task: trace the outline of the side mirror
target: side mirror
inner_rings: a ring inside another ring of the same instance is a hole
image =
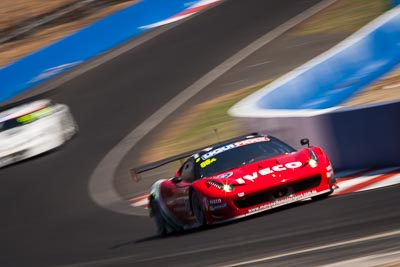
[[[176,177],[173,177],[171,181],[175,184],[176,184],[182,181],[182,178],[180,177],[174,176]]]
[[[303,146],[307,145],[307,147],[310,147],[309,140],[308,138],[304,138],[300,140],[300,144]]]

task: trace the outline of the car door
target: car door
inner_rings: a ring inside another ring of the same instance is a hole
[[[182,166],[179,172],[179,177],[174,178],[171,187],[172,185],[172,194],[170,198],[166,201],[166,205],[169,210],[174,216],[176,218],[184,224],[189,224],[193,222],[194,218],[191,209],[190,204],[190,200],[189,196],[191,184],[194,179],[194,158],[189,158]]]

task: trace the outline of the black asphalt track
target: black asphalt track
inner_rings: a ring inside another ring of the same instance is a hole
[[[398,229],[400,222],[400,212],[397,206],[399,198],[399,187],[395,187],[334,198],[315,203],[306,203],[292,209],[284,209],[251,219],[214,228],[161,239],[154,236],[154,227],[149,218],[124,215],[112,212],[94,204],[88,194],[88,179],[102,157],[129,132],[166,102],[214,67],[246,45],[319,1],[315,0],[229,0],[184,23],[113,60],[64,84],[51,93],[53,100],[70,105],[80,127],[80,134],[60,150],[0,170],[0,266],[207,266],[233,260],[281,253],[289,250],[391,230]],[[313,260],[327,261],[342,257],[346,253],[357,252],[357,248],[314,254]],[[392,238],[379,243],[382,250],[398,246],[399,242]],[[377,245],[370,248],[365,245],[364,250],[377,250]],[[287,266],[297,262],[287,258]],[[310,266],[305,258],[303,266]]]

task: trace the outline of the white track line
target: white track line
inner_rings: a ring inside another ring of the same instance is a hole
[[[379,239],[392,236],[398,235],[400,234],[400,230],[395,230],[397,231],[388,232],[355,239],[346,241],[338,242],[330,244],[304,249],[291,252],[279,254],[272,256],[266,257],[245,261],[238,262],[231,264],[225,265],[221,265],[221,267],[233,267],[252,264],[259,263],[276,259],[295,255],[327,249],[358,243]]]
[[[390,264],[390,266],[396,262],[400,262],[400,251],[394,251],[396,252],[391,252],[387,253],[370,255],[370,256],[361,257],[354,259],[335,263],[321,266],[322,267],[341,267],[345,266],[347,267],[376,266],[380,265],[379,266],[383,267],[382,265],[389,267],[389,266],[385,264]],[[399,264],[395,266],[400,266],[400,264]]]
[[[375,183],[360,190],[358,191],[363,191],[375,189],[379,188],[393,185],[398,184],[400,184],[400,174],[397,174],[382,181]]]
[[[399,166],[395,167],[380,169],[374,170],[348,180],[341,181],[340,179],[337,180],[337,184],[339,188],[335,190],[335,192],[331,195],[340,195],[342,191],[345,191],[350,188],[357,185],[374,179],[378,177],[399,169]],[[398,178],[399,174],[393,174],[393,176],[386,179],[382,181],[376,182],[370,185],[368,185],[360,189],[354,191],[364,191],[395,184],[399,183]]]

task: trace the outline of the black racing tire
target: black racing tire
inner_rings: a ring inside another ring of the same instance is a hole
[[[207,222],[205,217],[204,214],[199,197],[197,192],[193,190],[192,194],[191,195],[191,206],[193,214],[196,219],[197,223],[200,228],[206,226]]]
[[[164,218],[162,214],[161,210],[159,206],[156,202],[155,200],[152,200],[149,205],[151,209],[151,216],[152,216],[157,228],[157,234],[161,236],[162,237],[167,236],[169,233],[169,228],[168,224]]]

